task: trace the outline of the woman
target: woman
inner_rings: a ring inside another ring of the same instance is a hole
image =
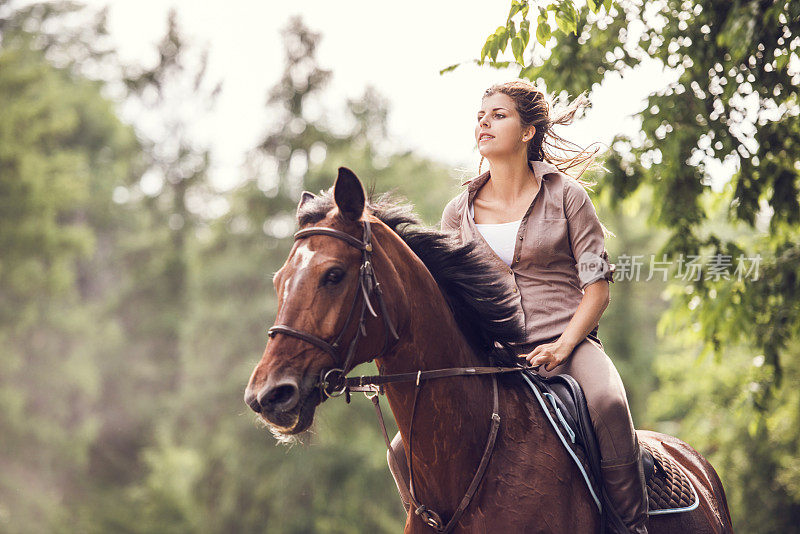
[[[582,183],[561,172],[592,161],[584,152],[568,159],[554,157],[547,149],[571,150],[575,146],[550,131],[553,125],[570,124],[578,108],[586,103],[583,94],[556,117],[550,117],[550,107],[544,94],[529,83],[519,80],[493,86],[484,93],[474,133],[482,158],[489,161],[489,171],[466,183],[467,189],[449,202],[443,211],[442,229],[454,232],[463,240],[477,240],[479,248],[495,261],[498,275],[519,297],[519,312],[525,316],[526,344],[518,347],[518,353],[545,376],[564,373],[573,376],[582,386],[599,443],[602,460],[601,469],[608,494],[630,532],[646,533],[647,501],[639,449],[623,383],[597,336],[599,319],[609,303],[609,286],[613,271],[604,248],[603,229]],[[393,443],[402,459],[402,442],[398,434]],[[397,470],[407,468],[395,465],[390,454],[390,466],[397,481]],[[404,488],[397,484],[406,503]]]

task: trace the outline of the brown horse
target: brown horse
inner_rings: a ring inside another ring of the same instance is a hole
[[[495,280],[490,267],[469,243],[463,245],[444,233],[422,227],[407,207],[382,199],[373,205],[366,202],[363,186],[352,171],[341,167],[333,191],[319,196],[304,193],[297,212],[300,232],[285,264],[273,277],[278,299],[277,324],[245,391],[245,402],[265,420],[276,434],[289,436],[304,432],[312,423],[316,407],[325,399],[319,378],[335,367],[347,372],[355,365],[374,359],[382,375],[456,367],[487,366],[487,348],[521,340],[521,330],[514,317],[513,300]],[[510,372],[498,379],[500,424],[493,453],[476,492],[452,532],[598,533],[600,515],[578,471],[520,377]],[[413,421],[411,456],[416,497],[446,522],[453,515],[481,462],[492,425],[493,375],[438,378],[425,382],[416,396],[414,381],[386,384],[385,393],[406,444]],[[692,511],[649,518],[649,533],[732,533],[724,490],[714,468],[690,446],[673,437],[652,432],[639,432],[639,439],[681,464],[699,492],[700,505]],[[404,532],[434,533],[411,509]],[[363,287],[366,273],[380,284],[373,290]]]

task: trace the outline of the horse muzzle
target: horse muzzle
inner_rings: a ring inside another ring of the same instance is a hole
[[[313,420],[314,410],[321,400],[318,388],[313,388],[311,384],[305,385],[296,378],[292,377],[285,377],[274,381],[270,380],[260,388],[250,383],[245,390],[244,401],[252,410],[258,414],[269,424],[285,434],[295,434],[306,430]]]

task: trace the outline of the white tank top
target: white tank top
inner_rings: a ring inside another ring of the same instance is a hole
[[[510,266],[512,262],[516,244],[516,238],[521,220],[506,223],[484,224],[475,223],[478,230],[489,245],[503,262]],[[469,216],[474,221],[474,208],[470,202],[469,209]]]

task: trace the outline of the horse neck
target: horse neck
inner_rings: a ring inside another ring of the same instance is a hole
[[[482,455],[489,429],[492,410],[492,377],[465,376],[435,379],[423,382],[417,393],[413,382],[393,384],[386,387],[387,398],[399,427],[404,443],[408,444],[412,425],[412,406],[416,395],[416,408],[413,415],[413,457],[415,488],[432,503],[451,503],[458,492],[462,493]],[[403,269],[397,269],[403,284],[398,290],[414,291],[408,295],[407,325],[396,347],[390,354],[376,361],[383,375],[454,367],[476,366],[482,364],[461,332],[439,287],[428,271],[418,261]],[[461,465],[465,469],[453,473],[452,467]]]
[[[403,296],[395,298],[395,302],[403,302],[403,333],[394,350],[387,357],[376,360],[383,373],[400,373],[449,367],[460,367],[481,365],[481,361],[467,341],[457,324],[448,304],[437,283],[422,262],[412,254],[412,258],[407,262],[393,265],[396,275],[396,291],[404,293]],[[400,247],[407,248],[401,241]]]

